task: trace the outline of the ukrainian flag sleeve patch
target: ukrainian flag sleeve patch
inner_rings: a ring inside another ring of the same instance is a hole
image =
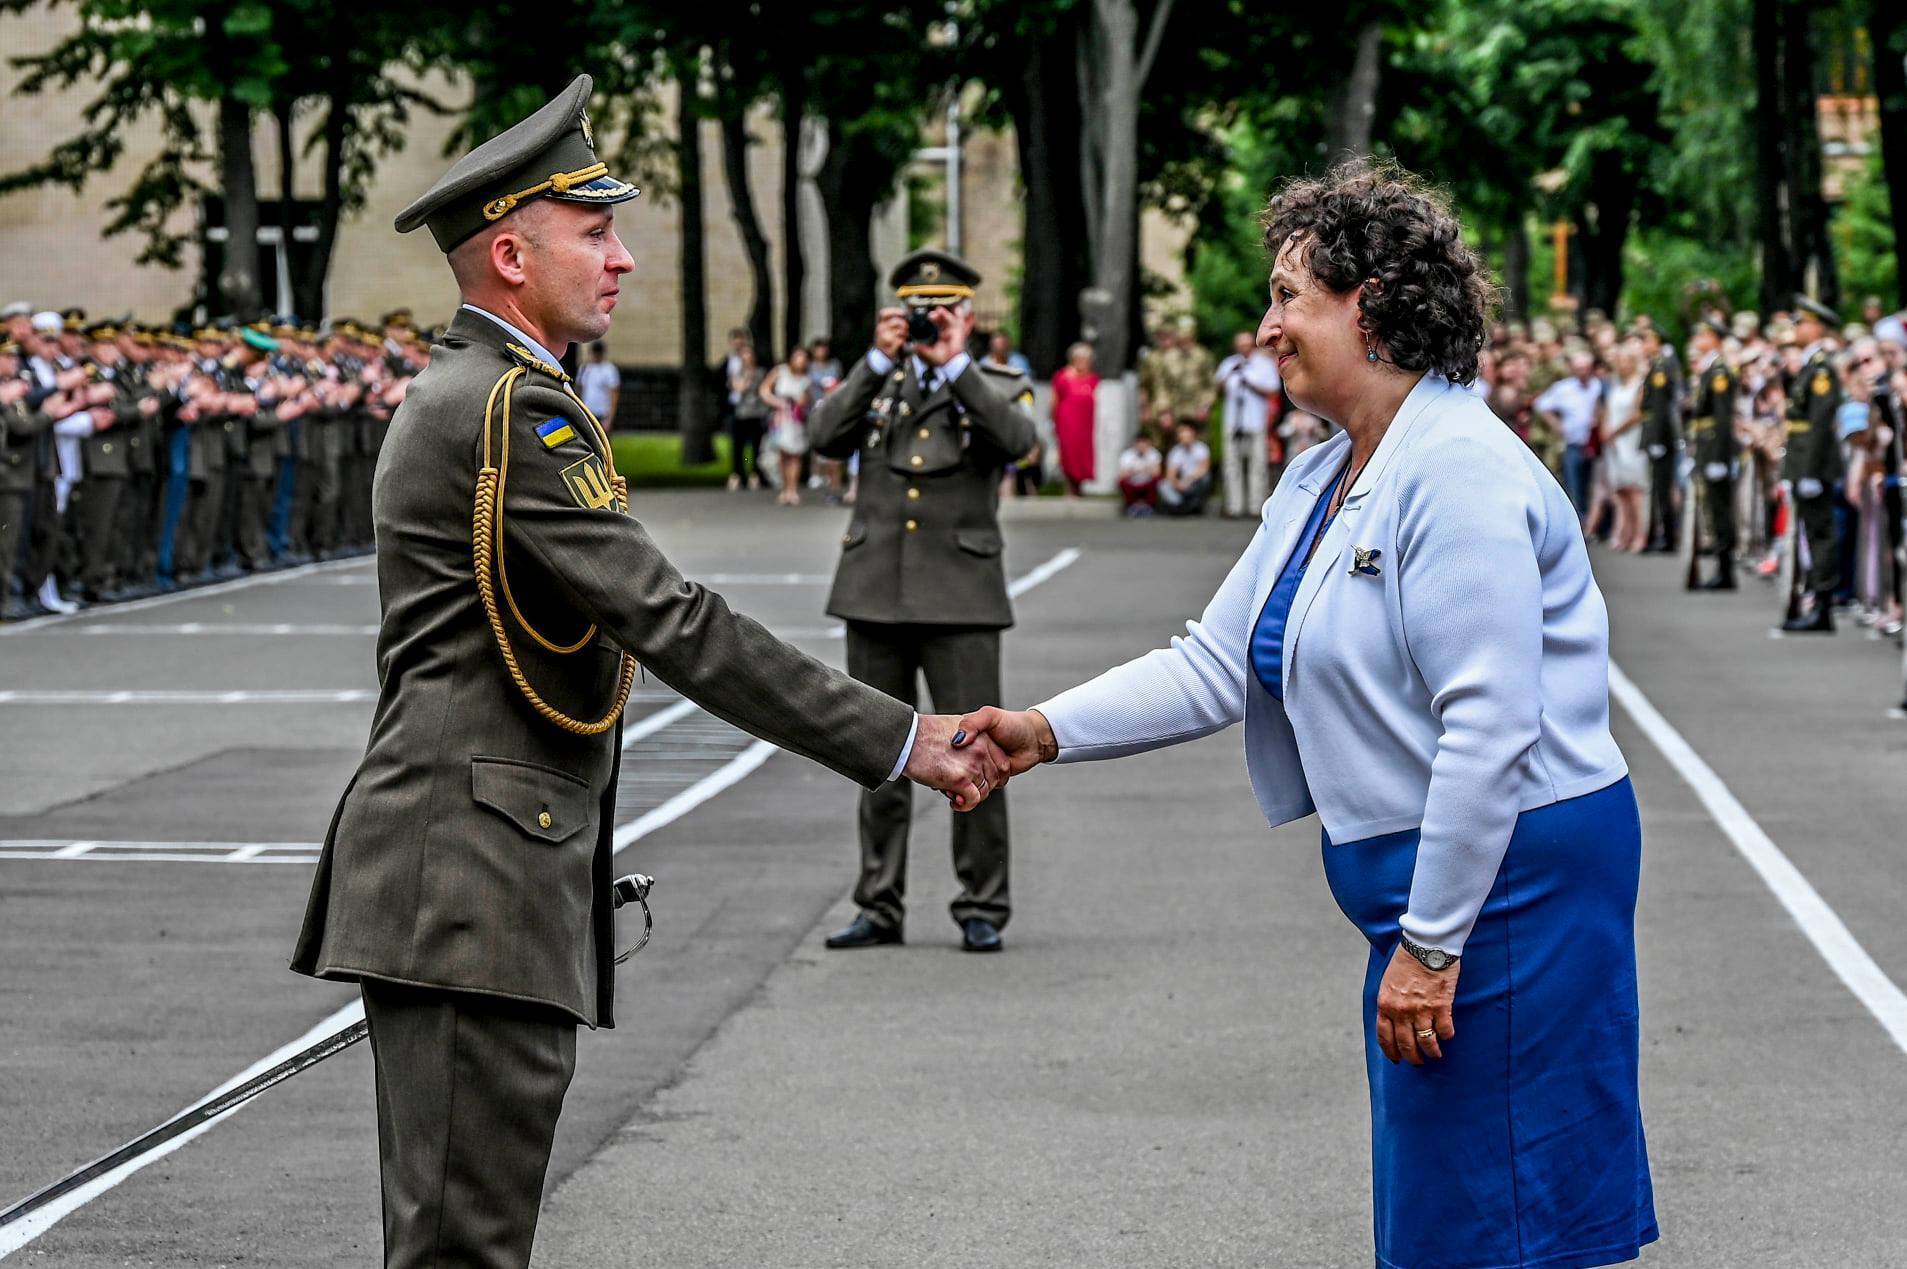
[[[576,433],[572,425],[562,418],[554,418],[537,426],[535,431],[547,449],[553,449],[567,441],[575,439]]]

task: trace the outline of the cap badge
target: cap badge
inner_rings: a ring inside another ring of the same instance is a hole
[[[593,130],[588,113],[584,110],[580,119],[580,126],[585,143],[593,149],[594,147]]]
[[[941,268],[937,263],[929,262],[922,265],[920,275],[923,281],[930,282],[938,281],[941,275]]]

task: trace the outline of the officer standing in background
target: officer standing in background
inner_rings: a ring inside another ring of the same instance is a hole
[[[1000,632],[1013,622],[1003,566],[997,495],[1004,467],[1027,456],[1038,442],[1033,420],[1015,405],[1019,385],[975,367],[968,352],[978,272],[950,253],[923,249],[904,258],[889,278],[903,305],[881,310],[872,348],[808,417],[809,439],[817,455],[839,459],[860,455],[859,493],[826,611],[846,622],[848,673],[912,707],[923,676],[935,710],[959,714],[1001,697]],[[830,948],[857,948],[903,941],[905,873],[913,791],[904,781],[889,781],[861,795],[858,820],[861,860],[855,921],[827,939]],[[951,848],[961,891],[950,907],[967,951],[995,952],[1010,914],[1008,817],[1004,796],[993,797],[971,814],[954,817]]]
[[[400,233],[427,226],[448,262],[464,302],[388,438],[377,475],[380,694],[366,751],[328,830],[291,968],[300,973],[360,984],[375,1071],[386,1266],[527,1266],[557,1120],[575,1067],[578,1025],[612,1025],[615,957],[611,891],[621,715],[640,665],[713,714],[870,787],[903,773],[974,804],[1006,774],[998,749],[973,758],[950,744],[957,718],[924,716],[793,649],[676,570],[632,516],[603,431],[558,365],[570,345],[603,337],[631,258],[614,232],[613,206],[638,194],[596,159],[586,109],[591,80],[583,75],[534,115],[463,157],[395,222]]]
[[[1638,330],[1648,362],[1640,404],[1643,419],[1641,440],[1649,460],[1650,480],[1649,533],[1644,553],[1674,553],[1677,521],[1675,498],[1676,471],[1682,444],[1680,409],[1683,391],[1680,368],[1672,352],[1665,345],[1659,331],[1651,321]]]
[[[96,323],[84,332],[90,347],[88,369],[96,384],[108,390],[94,412],[103,424],[81,439],[83,478],[73,492],[69,510],[80,547],[81,564],[77,594],[84,603],[97,604],[112,585],[120,547],[114,535],[119,525],[119,513],[132,473],[129,440],[138,436],[138,397],[117,344],[119,329],[111,323]]]
[[[54,420],[37,406],[46,395],[23,367],[23,348],[9,336],[0,336],[0,620],[28,616],[31,593],[15,597],[11,592],[21,559],[26,523],[39,491],[42,437]]]
[[[1698,322],[1690,340],[1695,355],[1690,365],[1696,386],[1688,431],[1702,495],[1709,541],[1716,563],[1716,574],[1698,588],[1715,591],[1736,589],[1735,568],[1736,530],[1734,507],[1738,446],[1735,430],[1738,378],[1721,350],[1728,329],[1717,320],[1705,317]],[[1692,563],[1691,582],[1697,571]]]
[[[1802,346],[1802,364],[1790,383],[1787,398],[1786,446],[1781,479],[1791,485],[1800,526],[1805,536],[1808,558],[1806,587],[1809,603],[1787,617],[1781,629],[1789,633],[1833,633],[1832,600],[1839,574],[1833,503],[1835,486],[1845,471],[1835,419],[1843,396],[1827,333],[1839,327],[1840,318],[1832,309],[1805,296],[1796,295],[1795,338]],[[1798,572],[1802,562],[1797,558],[1793,564]]]

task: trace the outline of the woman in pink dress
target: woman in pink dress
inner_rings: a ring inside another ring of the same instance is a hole
[[[1069,497],[1079,497],[1082,485],[1094,478],[1094,454],[1095,392],[1100,379],[1093,371],[1093,350],[1089,344],[1079,342],[1071,346],[1068,353],[1068,364],[1057,372],[1052,380],[1053,414],[1061,469]]]

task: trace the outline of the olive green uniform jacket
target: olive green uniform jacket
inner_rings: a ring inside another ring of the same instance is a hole
[[[998,489],[1003,468],[1031,451],[1039,439],[1032,420],[1016,403],[1024,379],[990,374],[977,362],[924,398],[909,356],[883,375],[863,356],[841,385],[815,407],[808,421],[809,441],[822,456],[841,458],[860,452],[859,490],[827,608],[829,614],[850,621],[1005,628],[1013,622],[1002,556],[1003,541],[998,522]]]
[[[1844,462],[1835,418],[1842,400],[1841,383],[1826,347],[1815,350],[1790,384],[1786,418],[1786,444],[1781,478],[1794,482],[1811,477],[1830,487],[1844,475]]]
[[[486,403],[501,383],[489,466],[508,442],[502,485],[505,591],[495,591],[500,616],[526,679],[552,707],[586,722],[600,719],[616,691],[620,650],[713,714],[873,788],[889,779],[914,722],[910,708],[797,652],[701,586],[685,580],[611,491],[590,419],[559,370],[541,364],[487,317],[462,309],[392,421],[375,477],[374,503],[382,616],[377,651],[380,692],[367,751],[328,832],[291,968],[328,979],[373,978],[548,1003],[591,1025],[612,1025],[613,929],[610,888],[618,730],[587,736],[562,729],[534,710],[506,667],[475,581],[472,513],[484,458]],[[579,649],[562,655],[542,648],[524,620],[552,645]]]
[[[1714,463],[1734,464],[1738,455],[1738,443],[1735,431],[1738,381],[1735,373],[1722,358],[1717,357],[1699,374],[1693,401],[1689,429],[1693,460],[1701,467]]]

